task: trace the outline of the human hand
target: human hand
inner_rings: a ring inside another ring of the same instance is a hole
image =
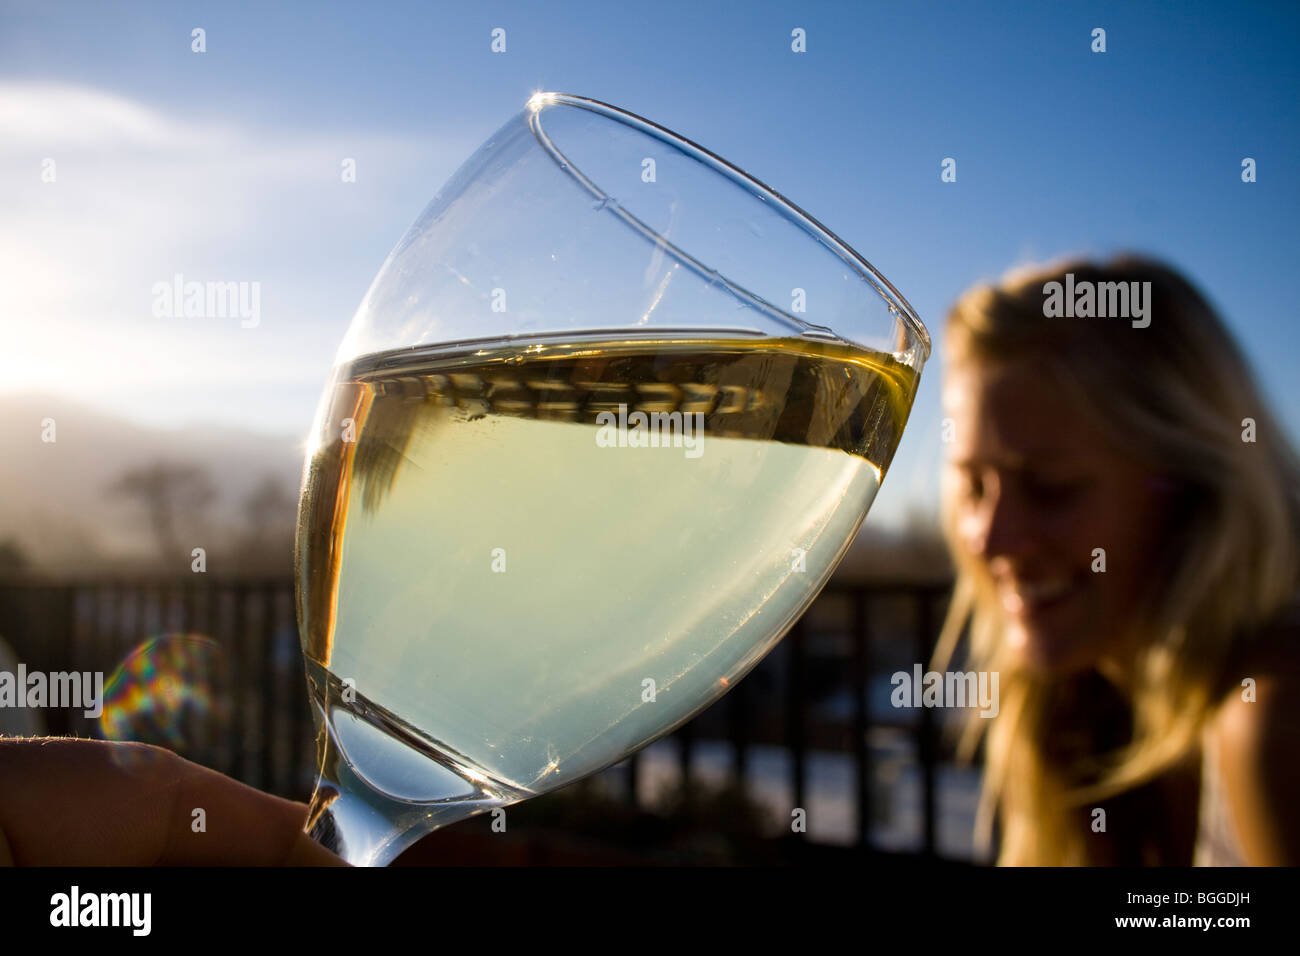
[[[44,738],[0,738],[0,865],[123,866],[270,866],[347,865],[303,833],[307,806],[265,793],[157,747],[145,744],[48,737]],[[196,832],[199,808],[204,826]]]

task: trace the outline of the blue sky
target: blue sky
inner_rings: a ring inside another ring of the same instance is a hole
[[[1290,283],[1300,241],[1300,184],[1291,170],[1300,151],[1300,14],[1294,4],[1126,3],[463,3],[0,3],[0,390],[67,394],[138,420],[169,425],[198,421],[303,436],[337,345],[377,268],[414,218],[461,161],[541,88],[592,96],[644,115],[719,153],[800,204],[865,256],[909,298],[938,339],[945,309],[967,285],[1027,261],[1137,248],[1185,269],[1227,315],[1292,434],[1300,434],[1299,340]],[[872,520],[882,524],[934,499],[939,444],[938,362],[926,372],[913,420]],[[261,324],[248,330],[229,320],[177,321],[150,315],[150,287],[174,275],[260,282]],[[942,158],[957,158],[958,182],[939,181]],[[357,183],[340,182],[341,158],[357,159]],[[807,30],[807,53],[790,52],[790,30]],[[1107,53],[1090,52],[1092,28],[1107,30]],[[1257,160],[1258,182],[1241,183],[1240,161]],[[507,30],[507,52],[490,52],[492,28]],[[205,28],[207,53],[191,53],[192,28]],[[56,160],[56,182],[41,182],[42,160]]]

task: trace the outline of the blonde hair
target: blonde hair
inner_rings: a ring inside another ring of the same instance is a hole
[[[984,741],[985,777],[978,822],[979,839],[987,847],[995,817],[1001,829],[999,864],[1061,865],[1095,862],[1087,809],[1096,802],[1135,789],[1197,753],[1204,724],[1239,675],[1227,673],[1231,659],[1296,593],[1300,562],[1300,463],[1255,386],[1247,362],[1205,298],[1182,275],[1160,263],[1129,254],[1103,264],[1077,259],[1010,272],[995,286],[980,284],[964,294],[949,312],[944,346],[949,364],[996,363],[1028,357],[1115,445],[1173,485],[1175,510],[1134,620],[1144,640],[1130,687],[1122,694],[1092,672],[1067,676],[1037,674],[1014,664],[1004,640],[1005,622],[986,570],[957,544],[951,486],[945,488],[942,522],[958,573],[954,593],[934,659],[944,669],[968,623],[973,667],[1000,672],[1000,716],[969,721],[960,748],[967,757]],[[1150,282],[1146,328],[1122,318],[1045,318],[1046,282],[1065,282],[1069,272],[1076,282]],[[1094,731],[1103,712],[1123,715],[1124,731],[1104,741]],[[1254,421],[1255,442],[1245,441],[1246,418]]]

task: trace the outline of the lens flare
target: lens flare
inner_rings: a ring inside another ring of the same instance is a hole
[[[129,653],[105,684],[100,730],[104,739],[158,744],[195,760],[205,748],[219,741],[228,710],[218,693],[224,660],[220,644],[204,635],[173,633],[150,638]]]

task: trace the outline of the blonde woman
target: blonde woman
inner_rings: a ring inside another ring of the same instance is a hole
[[[942,515],[959,578],[935,660],[944,669],[968,623],[971,667],[1000,673],[1000,712],[992,720],[973,715],[962,744],[969,755],[982,742],[986,770],[979,825],[984,841],[998,831],[998,862],[1005,865],[1300,864],[1300,621],[1296,601],[1300,570],[1300,465],[1228,332],[1201,294],[1180,274],[1156,262],[1126,256],[1103,265],[1079,260],[1017,272],[965,293],[950,311],[945,338],[944,414],[952,419]]]

